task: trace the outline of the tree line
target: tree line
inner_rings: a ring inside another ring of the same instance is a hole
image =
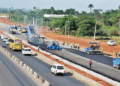
[[[65,11],[61,10],[55,10],[54,7],[52,7],[49,9],[39,9],[35,7],[32,7],[34,8],[29,10],[21,9],[13,9],[9,11],[10,17],[11,20],[15,22],[19,21],[20,22],[25,23],[23,22],[32,23],[33,18],[37,18],[38,24],[40,26],[44,25],[45,26],[49,26],[53,31],[56,28],[60,28],[60,30],[59,30],[61,34],[68,34],[69,31],[70,33],[70,35],[79,36],[93,36],[95,27],[95,23],[97,22],[97,30],[96,35],[104,36],[105,34],[106,36],[113,35],[120,35],[120,5],[117,10],[110,9],[112,10],[106,10],[104,13],[102,9],[92,9],[94,8],[93,4],[89,4],[88,7],[89,9],[90,7],[90,12],[86,13],[88,12],[83,11],[80,13],[74,9],[70,8],[71,9],[66,9]],[[49,17],[51,18],[45,18],[43,15],[46,14],[64,14],[69,15],[62,18],[55,18]],[[66,31],[65,29],[66,27]]]

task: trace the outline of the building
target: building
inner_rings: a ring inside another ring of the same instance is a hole
[[[61,14],[63,15],[55,14],[44,14],[44,17],[53,17],[55,18],[67,16],[69,15]]]

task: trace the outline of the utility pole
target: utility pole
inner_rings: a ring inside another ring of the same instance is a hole
[[[43,17],[42,19],[42,27],[43,25]]]
[[[36,19],[36,29],[37,27],[37,17]]]
[[[67,20],[65,23],[65,36],[66,34],[66,26]]]
[[[33,26],[34,24],[34,17],[33,19]]]
[[[94,41],[95,39],[96,31],[97,23],[96,21],[95,25],[94,36]]]
[[[48,26],[48,19],[47,21],[47,28]]]
[[[69,39],[69,35],[70,29],[70,21],[68,21],[69,23],[68,35],[68,39]]]

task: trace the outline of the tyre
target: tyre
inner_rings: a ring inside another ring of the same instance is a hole
[[[118,71],[120,67],[119,66],[118,64],[117,67]]]
[[[90,54],[89,50],[87,53],[88,54]]]

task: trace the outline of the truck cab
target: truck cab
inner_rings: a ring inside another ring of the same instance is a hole
[[[115,68],[120,69],[120,58],[117,58],[113,59],[113,66],[114,68],[117,67]]]

